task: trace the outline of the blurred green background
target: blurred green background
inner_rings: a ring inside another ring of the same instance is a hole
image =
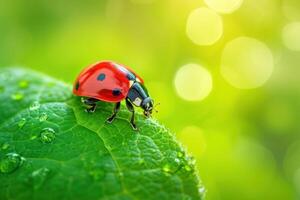
[[[197,160],[200,176],[207,190],[207,200],[300,199],[300,66],[300,0],[115,0],[90,0],[80,1],[62,0],[58,1],[42,0],[0,0],[0,67],[23,66],[37,70],[71,83],[82,69],[88,65],[100,60],[112,60],[130,66],[145,79],[146,85],[156,102],[160,102],[159,113],[154,116],[172,130]]]

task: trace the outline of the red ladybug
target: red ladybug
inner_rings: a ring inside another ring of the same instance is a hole
[[[86,97],[82,102],[88,106],[87,112],[94,112],[96,108],[96,102],[98,101],[111,102],[116,104],[113,110],[113,114],[107,119],[107,122],[112,123],[120,109],[120,102],[125,99],[128,110],[133,113],[132,114],[130,122],[132,126],[135,131],[137,129],[134,121],[134,113],[135,113],[133,105],[137,106],[142,108],[146,117],[150,117],[152,113],[153,107],[153,101],[150,97],[147,90],[144,85],[144,82],[141,77],[136,74],[133,70],[128,67],[109,61],[103,61],[92,65],[83,70],[75,81],[73,89],[73,93],[78,96]]]

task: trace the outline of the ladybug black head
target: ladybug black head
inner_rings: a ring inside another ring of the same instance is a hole
[[[145,99],[144,99],[142,103],[142,107],[144,110],[144,114],[146,117],[150,117],[152,113],[153,109],[153,100],[149,97]]]
[[[153,109],[153,100],[150,98],[147,90],[143,84],[138,82],[135,82],[131,87],[130,89],[127,97],[135,106],[142,107],[144,111],[144,114],[148,117],[150,117],[151,114]]]

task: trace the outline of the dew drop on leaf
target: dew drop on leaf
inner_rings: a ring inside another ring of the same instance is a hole
[[[138,161],[139,165],[144,165],[145,164],[145,160],[143,159],[141,159]]]
[[[167,173],[175,173],[181,168],[182,164],[181,160],[177,158],[176,158],[173,160],[170,159],[165,165],[164,164],[162,170]]]
[[[42,122],[47,120],[48,118],[48,117],[47,113],[43,112],[43,114],[42,112],[39,118],[39,121]]]
[[[55,131],[51,128],[45,128],[41,131],[40,136],[40,140],[44,143],[49,143],[53,142],[56,136],[55,135]]]
[[[186,161],[185,162],[184,167],[183,168],[188,172],[193,171],[195,165],[196,159],[195,161],[194,157],[188,156]]]
[[[30,106],[29,108],[31,111],[36,110],[40,108],[40,103],[38,101],[34,101]]]
[[[35,190],[39,189],[43,184],[45,182],[49,175],[50,171],[48,168],[44,167],[42,168],[41,168],[32,172],[30,175],[29,180]]]
[[[194,157],[189,156],[188,159],[189,166],[190,165],[195,165],[196,161]]]
[[[205,192],[205,187],[201,186],[198,188],[198,192],[203,195],[204,195],[206,191]]]
[[[20,119],[20,121],[18,122],[18,126],[19,128],[23,128],[27,121],[26,118],[24,118]]]
[[[164,171],[162,172],[170,173],[171,172],[171,168],[169,164],[165,164],[162,169]]]
[[[4,150],[8,149],[10,145],[8,143],[4,143],[3,145],[2,143],[1,149]]]
[[[27,88],[29,84],[28,82],[29,81],[23,80],[19,82],[19,87],[22,88]]]
[[[23,99],[23,97],[24,97],[22,93],[16,93],[11,95],[11,99],[14,100],[18,101]]]
[[[177,152],[177,157],[179,158],[183,158],[184,156],[184,152],[180,151]]]
[[[36,135],[32,135],[30,138],[30,140],[33,140],[37,138],[37,136]]]
[[[192,170],[191,166],[187,165],[186,166],[185,164],[184,169],[189,172],[192,171]]]
[[[0,161],[0,172],[3,173],[11,173],[18,169],[23,163],[25,159],[18,154],[16,153],[7,153]]]

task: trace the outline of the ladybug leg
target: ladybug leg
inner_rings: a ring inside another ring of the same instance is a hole
[[[132,127],[134,130],[138,130],[136,125],[135,122],[135,111],[133,106],[131,102],[127,99],[126,100],[126,105],[128,109],[132,114],[131,116],[130,123]]]
[[[115,105],[115,107],[114,107],[112,116],[107,119],[108,124],[109,123],[112,123],[120,109],[120,107],[121,103],[119,102],[118,101]]]
[[[82,102],[87,106],[86,111],[86,112],[90,113],[95,112],[96,108],[96,102],[99,100],[91,98],[86,98],[88,99],[82,99]]]

